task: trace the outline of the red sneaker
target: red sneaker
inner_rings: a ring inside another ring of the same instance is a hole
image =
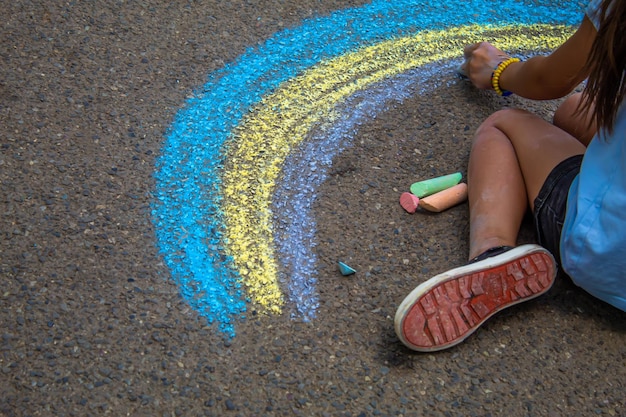
[[[408,347],[414,350],[427,352],[442,350],[457,345],[469,336],[492,315],[505,308],[529,300],[547,292],[555,281],[557,270],[554,258],[547,250],[538,245],[522,245],[495,256],[442,273],[421,284],[412,291],[399,306],[395,316],[395,330],[400,340]]]

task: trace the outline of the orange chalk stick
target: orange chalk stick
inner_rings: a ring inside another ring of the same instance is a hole
[[[464,182],[457,185],[423,198],[419,200],[419,207],[430,212],[441,212],[463,202],[467,199],[467,186]]]

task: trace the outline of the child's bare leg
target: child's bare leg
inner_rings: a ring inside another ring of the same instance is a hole
[[[526,190],[513,145],[502,131],[496,125],[497,113],[485,121],[477,131],[472,144],[468,169],[468,192],[470,212],[470,249],[469,258],[472,259],[490,248],[500,246],[514,246],[522,219],[526,210],[527,202]]]
[[[592,120],[591,116],[594,112],[589,112],[585,114],[575,114],[582,97],[582,93],[574,93],[563,101],[563,102],[555,112],[553,119],[554,125],[564,130],[579,140],[583,145],[587,146],[595,134],[597,129],[595,124]]]
[[[533,203],[548,175],[557,164],[571,156],[584,153],[585,147],[569,134],[537,116],[525,111],[509,109],[497,112],[488,118],[477,130],[471,150],[468,172],[468,184],[470,215],[470,260],[494,246],[515,246],[522,219],[527,208],[533,208]]]

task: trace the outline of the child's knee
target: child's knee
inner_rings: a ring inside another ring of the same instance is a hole
[[[593,111],[589,109],[585,112],[580,113],[578,112],[582,97],[582,93],[574,93],[562,102],[560,106],[556,110],[553,117],[553,124],[576,138],[586,146],[595,134],[596,132],[595,124],[592,118]]]
[[[558,127],[564,130],[569,131],[572,125],[573,124],[577,124],[580,117],[576,117],[575,114],[580,102],[581,98],[581,93],[575,93],[570,96],[563,101],[555,111],[553,118],[553,124]]]
[[[475,133],[473,141],[475,142],[486,136],[485,133],[491,129],[495,129],[503,131],[508,124],[518,123],[520,117],[526,117],[531,114],[525,110],[509,108],[496,111],[484,120]]]

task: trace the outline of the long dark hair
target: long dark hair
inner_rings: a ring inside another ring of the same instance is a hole
[[[598,130],[605,129],[610,135],[613,131],[616,115],[626,93],[626,84],[624,78],[624,72],[626,68],[626,0],[603,0],[600,12],[600,26],[590,54],[587,61],[586,66],[589,75],[581,104],[581,110],[588,111],[595,108],[593,120],[595,120]]]

